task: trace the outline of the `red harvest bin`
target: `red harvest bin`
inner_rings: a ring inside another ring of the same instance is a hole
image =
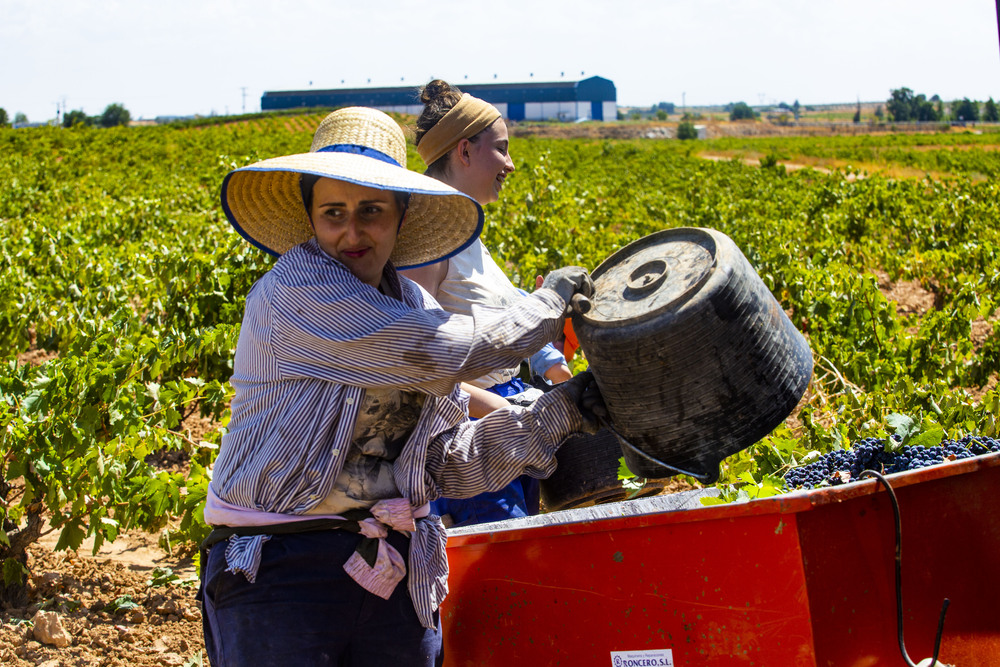
[[[694,492],[634,500],[449,531],[450,594],[441,609],[447,665],[526,667],[544,666],[733,665],[780,667],[868,667],[903,664],[897,637],[894,518],[888,493],[876,480],[736,504],[703,507]],[[888,476],[900,504],[902,528],[902,591],[905,645],[913,662],[931,657],[943,598],[950,598],[939,659],[959,667],[1000,666],[1000,453]]]

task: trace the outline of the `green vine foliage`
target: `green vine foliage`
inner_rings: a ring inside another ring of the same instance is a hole
[[[229,379],[245,293],[271,262],[230,232],[218,202],[219,183],[228,169],[260,159],[260,137],[275,152],[307,151],[312,131],[288,132],[272,119],[263,132],[247,127],[219,127],[210,132],[159,128],[101,130],[42,128],[28,132],[0,132],[0,177],[8,186],[0,196],[0,291],[5,307],[0,310],[0,392],[0,520],[0,554],[7,586],[24,582],[25,547],[50,528],[59,531],[58,548],[76,548],[92,536],[95,550],[127,528],[178,530],[181,540],[197,540],[207,532],[199,510],[207,488],[210,466],[228,418]],[[193,440],[182,427],[185,419],[201,415],[218,426],[205,440]],[[191,461],[186,474],[163,470],[155,460],[172,451],[184,451]],[[41,364],[29,362],[28,349],[48,360]]]
[[[906,413],[928,428],[939,424],[952,436],[964,433],[996,434],[996,390],[987,390],[997,374],[997,305],[998,193],[996,184],[978,177],[997,168],[998,156],[986,146],[972,158],[947,162],[959,175],[943,180],[899,180],[853,170],[825,173],[814,170],[760,169],[737,160],[712,162],[689,155],[688,148],[667,142],[556,142],[533,139],[515,142],[511,148],[517,167],[500,202],[489,211],[485,241],[507,263],[508,271],[523,286],[564,262],[594,267],[615,250],[648,233],[674,226],[712,227],[733,238],[812,346],[817,372],[790,429],[783,426],[765,440],[724,462],[720,485],[757,491],[750,496],[780,491],[780,474],[810,454],[846,446],[858,438],[893,432],[886,420],[890,414]],[[739,142],[747,154],[774,153],[801,155],[803,147],[816,144],[818,153],[849,152],[849,142],[864,144],[885,164],[913,147],[897,138],[885,139],[892,145],[876,151],[870,137],[792,140],[786,148],[772,140]],[[914,281],[934,295],[934,307],[927,313],[900,313],[881,288],[879,276],[892,281]],[[943,146],[920,154],[955,153],[950,135],[935,136]],[[989,326],[985,340],[972,341],[972,323]],[[732,149],[736,140],[719,140],[720,148]]]
[[[783,470],[858,438],[891,431],[890,415],[907,415],[924,432],[997,434],[995,377],[1000,367],[1000,326],[995,318],[1000,282],[997,136],[944,134],[930,136],[727,139],[711,141],[511,139],[515,167],[499,202],[488,206],[484,241],[517,285],[534,290],[535,277],[567,263],[593,268],[626,244],[661,229],[681,226],[712,227],[732,237],[811,345],[817,371],[794,416],[763,440],[724,462],[721,483],[735,499],[779,492]],[[25,546],[51,527],[60,531],[59,547],[75,548],[92,536],[96,548],[125,529],[171,530],[171,542],[196,541],[207,531],[200,513],[214,457],[228,420],[229,376],[246,292],[272,262],[229,229],[219,203],[219,186],[228,170],[268,157],[307,150],[322,112],[301,116],[265,116],[191,127],[0,129],[0,438],[0,555],[7,584],[24,581]],[[946,172],[946,178],[895,179],[851,168],[827,171],[783,168],[777,158],[825,158]],[[901,312],[882,287],[883,281],[916,281],[935,296],[928,312]],[[766,169],[734,160],[708,161],[693,153],[697,150],[773,156]],[[212,420],[216,428],[203,439],[192,439],[182,425],[196,415]],[[156,465],[157,456],[182,450],[191,462],[181,474]],[[410,168],[423,169],[411,147]]]

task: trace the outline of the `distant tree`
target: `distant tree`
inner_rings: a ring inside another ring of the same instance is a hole
[[[8,116],[7,112],[4,108],[0,108],[0,127],[4,127],[8,125]]]
[[[891,119],[898,122],[905,122],[912,119],[912,111],[914,104],[914,97],[913,92],[910,88],[903,87],[903,88],[891,90],[890,97],[886,104],[886,109]]]
[[[912,119],[919,121],[940,121],[944,110],[940,105],[935,106],[933,102],[927,99],[921,94],[914,97],[914,106],[912,112]]]
[[[858,101],[857,104],[855,113],[853,117],[853,121],[855,124],[860,123],[861,119],[861,108],[860,101]]]
[[[951,113],[952,119],[959,121],[975,121],[979,120],[979,113],[978,104],[968,98],[963,98],[962,101],[953,103],[951,107]]]
[[[655,109],[665,111],[668,115],[675,113],[675,104],[662,101],[656,105]]]
[[[988,122],[1000,122],[1000,112],[998,112],[998,108],[991,96],[984,105],[984,108],[982,116],[982,120]]]
[[[919,121],[939,121],[943,116],[943,108],[939,97],[935,94],[929,101],[924,94],[915,95],[910,88],[892,89],[890,98],[886,103],[886,109],[891,119],[898,122]]]
[[[73,111],[66,112],[63,117],[63,126],[69,128],[79,125],[88,126],[92,124],[92,120],[81,110],[71,110]]]
[[[756,119],[756,114],[751,107],[742,101],[729,105],[730,116],[730,120],[738,120],[749,119],[751,120]]]
[[[122,125],[128,125],[130,118],[130,114],[126,108],[120,104],[109,104],[100,117],[100,126],[107,128]]]
[[[800,102],[796,99],[793,104],[791,109],[796,120],[798,120],[801,112]]]
[[[697,130],[691,122],[687,121],[683,121],[678,125],[677,134],[677,139],[682,140],[690,140],[698,138]]]
[[[874,113],[875,117],[879,122],[883,121],[884,117],[884,112],[883,108],[880,104],[876,109]]]
[[[24,124],[28,123],[28,119],[26,115],[22,112],[16,112],[14,116],[14,124],[21,125],[19,124]]]
[[[661,109],[657,109],[659,110],[656,110],[656,115],[657,119],[663,121],[667,119],[668,118],[668,114],[665,110]]]

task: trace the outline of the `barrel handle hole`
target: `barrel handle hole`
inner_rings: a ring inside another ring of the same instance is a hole
[[[660,259],[655,259],[641,265],[631,272],[626,283],[628,290],[637,295],[644,295],[658,288],[663,282],[668,274],[668,270],[667,263]]]

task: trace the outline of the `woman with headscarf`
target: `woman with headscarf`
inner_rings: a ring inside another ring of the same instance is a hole
[[[415,136],[417,151],[427,166],[425,174],[443,182],[470,196],[483,206],[498,200],[506,178],[515,169],[509,153],[508,131],[499,109],[440,80],[433,80],[421,89],[421,100],[426,106],[418,119]],[[436,263],[403,272],[431,293],[444,309],[454,313],[472,315],[484,307],[509,307],[523,297],[524,292],[515,287],[479,238],[466,248]],[[522,477],[500,490],[469,499],[441,499],[433,505],[449,525],[461,526],[537,514],[539,510],[539,485],[535,478]],[[496,369],[462,385],[471,396],[470,414],[474,419],[511,403],[528,405],[542,394],[541,390],[525,383],[519,376],[520,362]],[[554,385],[567,380],[572,376],[564,356],[549,343],[529,361],[530,370]]]

